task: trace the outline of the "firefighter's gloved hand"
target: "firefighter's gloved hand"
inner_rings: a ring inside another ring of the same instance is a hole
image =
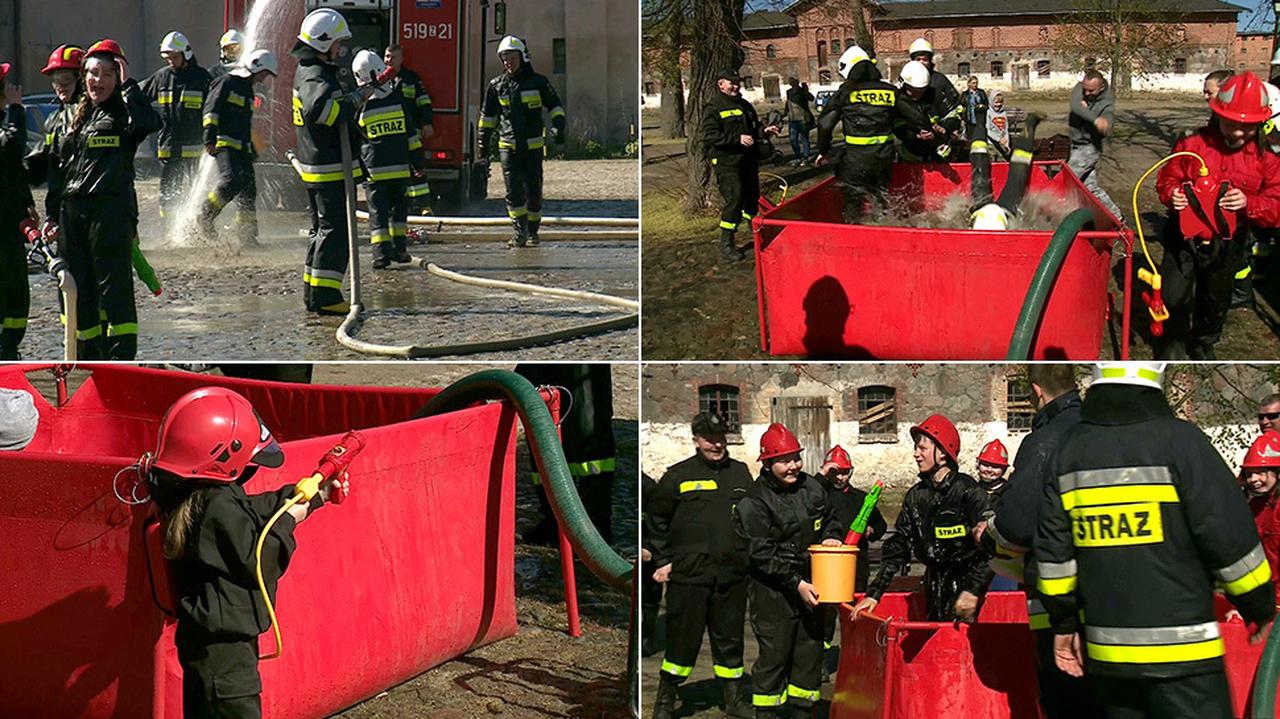
[[[819,596],[815,587],[809,582],[801,580],[797,586],[797,590],[803,603],[809,607],[815,607],[819,606]]]
[[[976,616],[978,601],[978,597],[972,593],[967,591],[962,591],[955,603],[955,612],[958,619],[967,623],[972,623]]]
[[[1078,678],[1083,677],[1083,662],[1081,652],[1080,637],[1078,633],[1074,633],[1067,635],[1054,635],[1054,654],[1055,662],[1059,669],[1070,676]]]

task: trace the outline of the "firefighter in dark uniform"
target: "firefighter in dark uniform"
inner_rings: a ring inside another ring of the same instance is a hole
[[[614,477],[616,466],[616,448],[613,430],[612,382],[610,365],[601,363],[588,364],[518,364],[514,371],[536,386],[557,387],[560,391],[562,421],[560,425],[562,446],[581,500],[593,524],[607,542],[612,542],[612,521]],[[558,535],[558,526],[535,466],[533,478],[543,515],[542,521],[532,529],[525,541],[537,544],[556,544]]]
[[[493,133],[499,134],[498,147],[504,175],[507,210],[515,232],[509,244],[513,247],[537,246],[543,200],[543,158],[545,151],[544,107],[549,113],[555,144],[562,145],[565,140],[566,114],[559,97],[547,78],[533,70],[525,41],[508,35],[500,43],[498,53],[506,71],[490,81],[485,94],[479,126],[481,132],[479,149],[482,162],[488,162]]]
[[[650,500],[644,544],[651,550],[655,581],[667,584],[667,638],[653,714],[654,719],[672,718],[679,684],[691,674],[701,647],[704,629],[710,634],[714,674],[723,683],[725,710],[729,716],[750,718],[752,713],[747,701],[743,660],[743,636],[747,597],[745,543],[734,533],[733,518],[736,505],[745,497],[754,480],[745,464],[730,457],[726,448],[726,424],[715,413],[701,413],[691,420],[695,455],[670,467],[659,482]]]
[[[262,716],[260,676],[258,670],[258,636],[271,626],[256,579],[255,545],[268,520],[296,492],[293,484],[272,492],[248,496],[242,487],[262,467],[281,467],[285,456],[246,398],[225,388],[207,387],[184,394],[165,414],[154,459],[144,460],[150,492],[163,518],[165,557],[171,561],[178,599],[175,643],[182,670],[184,719],[257,719]],[[326,482],[310,502],[294,505],[273,525],[263,545],[261,565],[264,583],[274,603],[278,583],[296,549],[295,527],[326,502],[335,482]]]
[[[138,331],[136,306],[134,302],[132,252],[137,233],[134,157],[139,144],[160,126],[160,119],[133,78],[127,78],[127,62],[116,41],[105,39],[88,48],[84,64],[86,101],[82,99],[57,153],[63,160],[65,182],[61,210],[59,253],[66,260],[77,285],[78,358],[83,359],[131,360],[136,356]]]
[[[752,700],[758,717],[810,717],[819,698],[823,674],[823,639],[826,614],[833,609],[819,604],[817,592],[810,580],[809,545],[839,545],[844,532],[833,519],[828,493],[817,479],[803,472],[802,448],[794,435],[783,425],[774,423],[762,435],[760,460],[762,464],[760,476],[737,506],[735,528],[747,545],[751,625],[759,646],[759,655],[752,671]]]
[[[418,153],[425,159],[424,142],[434,135],[434,121],[432,102],[419,74],[403,65],[404,55],[403,48],[398,45],[388,45],[383,56],[384,63],[395,70],[394,83],[406,102],[413,110],[414,124],[420,130],[409,138],[409,148],[411,152]],[[406,193],[410,208],[415,214],[428,206],[430,189],[427,177],[424,175],[412,177]]]
[[[376,88],[357,116],[357,126],[362,137],[361,158],[368,180],[365,187],[371,218],[371,235],[374,269],[386,269],[393,260],[401,263],[413,261],[407,250],[408,191],[410,183],[425,173],[420,154],[411,152],[411,141],[420,137],[415,123],[416,109],[394,83],[383,81],[389,67],[372,51],[362,50],[357,54],[352,67],[358,85]]]
[[[1026,595],[1030,627],[1035,637],[1038,657],[1037,670],[1040,707],[1046,719],[1071,719],[1100,716],[1102,711],[1084,681],[1067,675],[1057,668],[1053,656],[1053,635],[1049,628],[1048,616],[1035,588],[1035,538],[1042,496],[1049,479],[1049,461],[1067,434],[1081,421],[1081,398],[1076,386],[1074,366],[1069,364],[1033,364],[1028,366],[1027,377],[1036,411],[1032,419],[1032,431],[1022,441],[1013,462],[1013,471],[995,514],[980,535],[981,546],[993,559],[991,564],[998,575],[1020,582]]]
[[[24,252],[25,240],[19,232],[19,223],[25,218],[36,219],[34,201],[27,183],[23,161],[27,138],[26,117],[19,86],[7,80],[10,67],[9,63],[0,63],[0,360],[19,360],[18,347],[25,334],[28,319],[30,299],[26,257]]]
[[[913,61],[905,64],[901,70],[902,90],[901,101],[913,109],[912,116],[923,120],[902,119],[896,124],[895,133],[901,142],[898,149],[901,160],[914,162],[929,162],[946,161],[951,155],[951,141],[957,137],[963,125],[963,108],[958,101],[940,92],[930,82],[933,75],[923,63]]]
[[[779,134],[776,126],[763,127],[753,106],[740,95],[741,78],[735,69],[724,69],[717,77],[718,91],[707,101],[699,130],[699,138],[706,145],[715,175],[717,186],[724,201],[720,215],[720,244],[722,257],[732,261],[744,259],[745,251],[735,245],[735,234],[742,220],[750,221],[757,212],[759,197],[759,172],[760,144],[766,136]]]
[[[304,271],[304,300],[307,311],[330,315],[345,315],[350,308],[342,295],[342,285],[349,261],[344,173],[339,133],[349,131],[361,105],[373,88],[368,87],[346,94],[340,86],[335,61],[340,56],[342,42],[352,36],[349,25],[341,14],[331,9],[317,9],[306,15],[291,54],[298,59],[293,88],[293,119],[297,139],[296,152],[301,179],[307,187],[312,218],[312,226]],[[352,177],[358,182],[363,178],[363,173],[353,157]]]
[[[1037,585],[1054,634],[1054,654],[1058,667],[1074,677],[1086,675],[1109,719],[1149,717],[1193,717],[1227,719],[1234,716],[1224,664],[1224,646],[1215,612],[1215,582],[1223,587],[1227,599],[1239,610],[1255,642],[1261,640],[1275,615],[1275,595],[1270,568],[1247,504],[1235,485],[1233,473],[1202,430],[1176,418],[1163,392],[1164,363],[1107,363],[1099,363],[1082,408],[1082,422],[1068,433],[1051,462],[1051,478],[1042,497],[1036,541]]]
[[[160,191],[160,217],[172,220],[175,209],[185,194],[202,153],[201,118],[211,80],[209,73],[196,62],[191,44],[182,32],[172,31],[165,36],[160,46],[160,54],[168,63],[138,85],[145,96],[159,105],[162,125],[157,136],[157,157],[161,166]]]
[[[641,655],[646,658],[657,652],[659,645],[656,640],[659,613],[662,605],[663,585],[652,577],[658,568],[653,562],[653,554],[648,542],[653,533],[650,522],[649,510],[652,497],[657,487],[657,481],[647,474],[642,472],[641,493],[641,514],[640,519],[642,528],[641,545],[641,579],[642,621],[641,625],[642,637]]]
[[[921,124],[923,118],[917,117],[915,104],[900,101],[899,89],[882,80],[874,61],[866,51],[856,45],[848,48],[839,60],[839,72],[845,80],[827,105],[818,121],[817,164],[821,165],[830,149],[833,131],[837,122],[843,123],[844,141],[835,173],[843,194],[843,220],[848,223],[857,223],[865,213],[869,201],[884,205],[895,156],[894,134],[895,122],[908,120],[913,124]]]
[[[883,544],[881,569],[856,609],[873,610],[895,576],[908,565],[913,556],[927,567],[924,580],[928,621],[973,621],[993,574],[986,564],[986,554],[978,550],[972,532],[990,513],[988,497],[972,477],[958,471],[959,435],[952,423],[942,415],[935,414],[911,429],[920,481],[907,491],[892,535]]]
[[[849,453],[837,444],[827,453],[824,464],[817,476],[818,480],[828,489],[834,524],[847,533],[867,498],[867,493],[851,485],[853,467]],[[859,560],[856,567],[855,588],[857,592],[865,592],[870,573],[870,563],[867,553],[871,541],[881,539],[887,530],[887,522],[876,505],[872,510],[865,530],[857,545],[859,552]],[[836,625],[837,614],[833,611],[828,612],[824,632],[824,650],[832,649]]]
[[[203,142],[205,151],[215,157],[219,172],[219,183],[205,200],[199,219],[202,231],[211,237],[216,231],[214,221],[226,205],[234,199],[237,203],[236,226],[241,244],[247,246],[257,245],[256,195],[257,189],[253,163],[256,155],[252,139],[255,84],[276,76],[278,67],[276,59],[270,51],[261,48],[250,53],[242,63],[214,81],[205,104]]]

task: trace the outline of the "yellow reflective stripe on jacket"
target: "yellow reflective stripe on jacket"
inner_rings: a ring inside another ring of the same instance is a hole
[[[550,114],[550,118],[554,120],[555,118],[560,117],[565,117],[566,113],[565,109],[561,105],[551,109]]]
[[[326,102],[321,114],[325,117],[320,121],[322,125],[331,126],[335,124],[339,116],[340,110],[339,104],[331,97]]]
[[[495,116],[481,116],[478,125],[480,129],[496,128],[498,118]]]
[[[0,320],[0,328],[7,329],[22,329],[28,327],[28,318],[24,317],[6,317]]]
[[[405,116],[403,109],[399,107],[395,107],[371,112],[362,113],[357,123],[362,127],[376,122],[395,119],[403,120]]]
[[[1078,577],[1077,562],[1073,559],[1065,562],[1049,562],[1041,561],[1037,562],[1038,575],[1036,588],[1042,594],[1048,596],[1060,596],[1073,592],[1077,585]]]
[[[1229,595],[1236,596],[1246,593],[1269,582],[1272,576],[1271,570],[1260,542],[1240,559],[1226,567],[1214,570],[1214,574]]]
[[[753,706],[783,706],[786,702],[787,696],[784,692],[777,694],[752,694],[752,700]]]
[[[416,98],[416,106],[421,107],[432,105],[432,101],[429,95],[424,93]]]
[[[505,107],[510,105],[510,99],[504,96],[500,96],[498,99],[501,106]]]
[[[690,666],[679,665],[664,659],[661,665],[661,671],[679,677],[688,677],[691,673],[694,667]]]
[[[1061,498],[1064,510],[1070,512],[1077,508],[1110,505],[1140,503],[1178,503],[1179,499],[1176,488],[1171,485],[1138,485],[1126,486],[1117,486],[1081,488],[1063,492]]]
[[[231,104],[240,107],[244,107],[246,103],[246,97],[234,92],[229,92],[226,99]]]
[[[397,165],[399,166],[376,167],[369,168],[369,175],[373,182],[406,179],[410,178],[410,171],[408,165]]]
[[[1030,628],[1033,630],[1050,629],[1050,622],[1048,613],[1039,599],[1028,598],[1026,602]]]
[[[787,690],[788,697],[793,697],[799,699],[804,699],[809,701],[816,702],[820,699],[820,690],[808,690],[789,683]]]
[[[110,337],[132,335],[138,335],[138,326],[136,322],[128,322],[130,323],[108,324],[106,335]]]
[[[430,185],[425,181],[421,182],[410,186],[406,193],[406,197],[414,198],[424,196],[430,194]]]
[[[736,230],[739,224],[733,222],[721,220],[719,223],[719,228],[727,230]]]
[[[533,138],[529,138],[526,145],[527,149],[540,149],[544,147],[545,143],[545,139],[542,137],[535,137]],[[499,149],[514,149],[518,146],[512,142],[504,140],[499,140]]]
[[[304,274],[304,281],[312,287],[322,287],[342,290],[343,273],[335,271],[316,269],[312,268],[309,275]]]
[[[406,84],[401,86],[402,94],[406,98],[413,99],[416,95],[416,88],[412,85]]]
[[[521,102],[531,108],[537,108],[542,106],[542,101],[540,92],[537,90],[525,90],[520,93]]]
[[[681,482],[678,486],[678,494],[683,494],[688,492],[703,491],[713,491],[718,489],[718,485],[716,481],[712,479],[694,480]]]
[[[419,149],[423,147],[421,137],[418,133],[414,133],[409,136],[408,147],[411,151]]]
[[[894,136],[887,135],[860,137],[845,135],[845,144],[863,146],[884,144],[890,142]]]
[[[731,108],[733,109],[723,110],[719,112],[719,118],[726,118],[736,116],[744,116],[744,111],[739,108]]]
[[[1103,368],[1101,371],[1101,378],[1122,378],[1126,376],[1126,372],[1125,368]],[[1136,372],[1139,378],[1148,380],[1154,382],[1158,382],[1160,378],[1159,373],[1145,368],[1137,368]]]
[[[219,135],[216,140],[216,148],[231,148],[237,150],[243,150],[244,148],[243,143],[239,140],[229,136]]]
[[[293,125],[300,127],[304,125],[304,120],[302,112],[303,108],[303,104],[301,99],[295,90],[292,99],[293,121]]]
[[[723,679],[741,679],[744,675],[744,667],[728,667],[716,664],[713,664],[713,670],[716,677]]]
[[[219,115],[216,113],[208,113],[203,116],[202,127],[218,126],[219,122]]]
[[[173,93],[169,90],[162,90],[157,93],[157,103],[161,105],[168,105],[173,103]]]
[[[616,459],[612,457],[603,459],[581,462],[568,462],[570,473],[574,476],[587,476],[600,474],[614,471],[616,466]],[[540,219],[540,213],[526,212],[530,219]]]
[[[1092,659],[1114,663],[1139,664],[1161,664],[1196,661],[1223,656],[1225,648],[1217,621],[1190,625],[1149,627],[1108,627],[1085,625],[1084,630],[1087,655]]]
[[[46,146],[52,146],[54,142],[55,138],[55,134],[51,132],[45,134],[45,142]]]
[[[341,163],[321,165],[309,165],[299,162],[299,173],[302,181],[312,183],[322,183],[342,180],[344,175]],[[363,176],[363,169],[354,165],[352,173],[353,178],[359,178]]]

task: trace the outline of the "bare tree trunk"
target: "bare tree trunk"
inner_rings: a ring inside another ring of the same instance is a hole
[[[686,114],[691,123],[700,123],[707,100],[717,89],[716,76],[722,68],[740,68],[745,55],[741,47],[741,25],[745,0],[700,0],[695,3],[692,27],[700,29],[700,36],[691,51],[689,93]],[[700,128],[695,124],[687,134],[686,153],[688,180],[685,205],[686,211],[695,212],[711,207],[716,200],[716,189],[712,181],[707,149],[700,136]]]
[[[677,5],[672,13],[667,19],[666,35],[660,61],[660,79],[662,87],[661,103],[661,119],[663,135],[667,138],[681,138],[685,136],[685,101],[680,61],[684,43],[683,33],[684,19],[684,9],[680,0],[676,0]]]
[[[864,11],[864,0],[850,0],[849,4],[853,18],[854,28],[854,38],[858,45],[868,52],[874,53],[874,40],[867,26]]]

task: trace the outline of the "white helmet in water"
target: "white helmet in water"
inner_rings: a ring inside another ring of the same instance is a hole
[[[328,53],[336,41],[351,38],[352,34],[350,27],[342,14],[332,9],[325,8],[312,11],[304,19],[298,35],[298,40],[320,53]]]
[[[363,86],[376,84],[380,75],[387,70],[387,66],[381,56],[369,50],[361,50],[355,57],[352,64],[352,73],[358,85]]]
[[[508,35],[501,40],[497,52],[500,58],[503,52],[512,51],[517,51],[521,53],[524,63],[530,61],[527,45],[522,39],[512,35]]]
[[[905,85],[918,89],[922,89],[929,86],[929,68],[919,61],[910,61],[903,66],[900,74],[900,78]]]
[[[181,53],[187,61],[193,57],[193,50],[190,43],[187,38],[183,33],[176,31],[172,31],[165,36],[162,41],[160,47],[160,52],[162,56],[168,53]]]
[[[1163,382],[1167,363],[1161,362],[1099,362],[1094,365],[1092,385],[1109,384],[1126,384],[1163,390]]]
[[[847,79],[851,71],[858,63],[871,60],[869,54],[858,45],[850,45],[844,52],[839,59],[838,66],[839,75]]]
[[[1009,213],[1004,207],[994,203],[989,203],[975,211],[972,216],[972,229],[976,230],[997,231],[1007,230],[1009,226]]]
[[[278,61],[271,51],[264,49],[256,49],[244,58],[239,65],[230,71],[230,74],[237,75],[241,77],[251,77],[259,72],[267,72],[274,76],[278,76]]]

